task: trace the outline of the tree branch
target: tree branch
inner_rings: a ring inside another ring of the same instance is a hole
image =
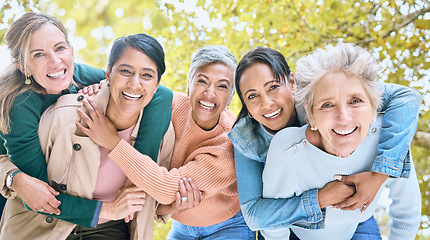
[[[420,16],[428,12],[430,12],[430,7],[426,7],[409,14],[403,17],[403,19],[400,24],[395,24],[394,27],[385,34],[384,33],[383,38],[385,38],[389,36],[392,32],[397,32],[402,28],[406,26],[415,20]]]

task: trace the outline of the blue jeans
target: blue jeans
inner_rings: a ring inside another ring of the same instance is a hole
[[[369,219],[359,224],[351,240],[382,240],[379,228],[379,226],[376,221],[373,215],[369,218]]]
[[[198,227],[188,226],[176,221],[172,219],[172,224],[166,240],[192,240],[225,239],[245,239],[256,240],[256,232],[250,230],[245,221],[242,215],[241,211],[240,211],[231,218],[223,222],[209,226],[203,227]]]

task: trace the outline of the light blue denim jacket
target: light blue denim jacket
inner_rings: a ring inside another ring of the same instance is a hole
[[[260,123],[254,132],[248,116],[239,120],[228,135],[234,146],[234,153],[240,205],[245,219],[248,225],[253,230],[272,229],[292,225],[310,229],[319,229],[324,227],[324,221],[325,209],[320,209],[317,197],[318,189],[306,191],[300,196],[284,199],[274,199],[262,198],[262,174],[269,145],[273,135],[266,131]],[[371,171],[387,174],[394,177],[408,177],[410,172],[410,155],[409,148],[416,130],[421,101],[421,97],[419,93],[409,88],[399,85],[386,83],[382,85],[383,95],[383,105],[380,111],[385,113],[382,124],[380,140],[377,150],[377,155]],[[305,122],[303,109],[296,109],[301,125]]]

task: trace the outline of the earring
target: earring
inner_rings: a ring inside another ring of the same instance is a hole
[[[30,85],[31,83],[31,81],[32,75],[27,75],[26,78],[25,82],[24,82],[26,85]]]
[[[317,131],[317,127],[315,127],[311,126],[311,130],[313,131]]]
[[[110,81],[108,80],[106,80],[107,84],[107,86],[110,86]]]
[[[249,118],[253,118],[251,114],[250,113],[249,111],[248,114]]]

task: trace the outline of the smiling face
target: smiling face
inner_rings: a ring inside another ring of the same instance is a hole
[[[344,72],[329,73],[315,83],[314,89],[313,117],[310,121],[311,125],[317,128],[321,136],[322,143],[324,148],[328,153],[341,157],[347,157],[359,146],[366,136],[371,122],[376,118],[376,112],[372,108],[369,97],[361,81],[357,76],[343,73]]]
[[[192,109],[192,118],[202,129],[209,130],[213,128],[217,125],[220,115],[231,101],[234,75],[233,70],[221,63],[211,63],[198,68],[193,77],[194,86],[191,88],[190,97],[189,97]]]
[[[112,68],[111,72],[107,71],[107,79],[110,83],[110,89],[111,95],[108,108],[114,112],[118,113],[123,118],[136,118],[144,107],[149,103],[158,87],[158,76],[156,63],[144,53],[132,47],[127,47],[115,63]]]
[[[35,30],[31,37],[29,45],[29,58],[28,67],[24,72],[33,75],[35,81],[45,89],[48,94],[59,94],[63,90],[68,88],[73,78],[73,70],[74,66],[73,61],[73,48],[68,44],[64,34],[55,25],[48,23],[40,27],[39,29]]]
[[[276,132],[287,126],[294,124],[296,118],[294,105],[293,92],[295,81],[293,77],[285,83],[277,82],[274,77],[272,69],[267,64],[261,63],[256,63],[243,72],[240,78],[239,86],[243,96],[243,98],[247,108],[254,119],[272,131]]]

